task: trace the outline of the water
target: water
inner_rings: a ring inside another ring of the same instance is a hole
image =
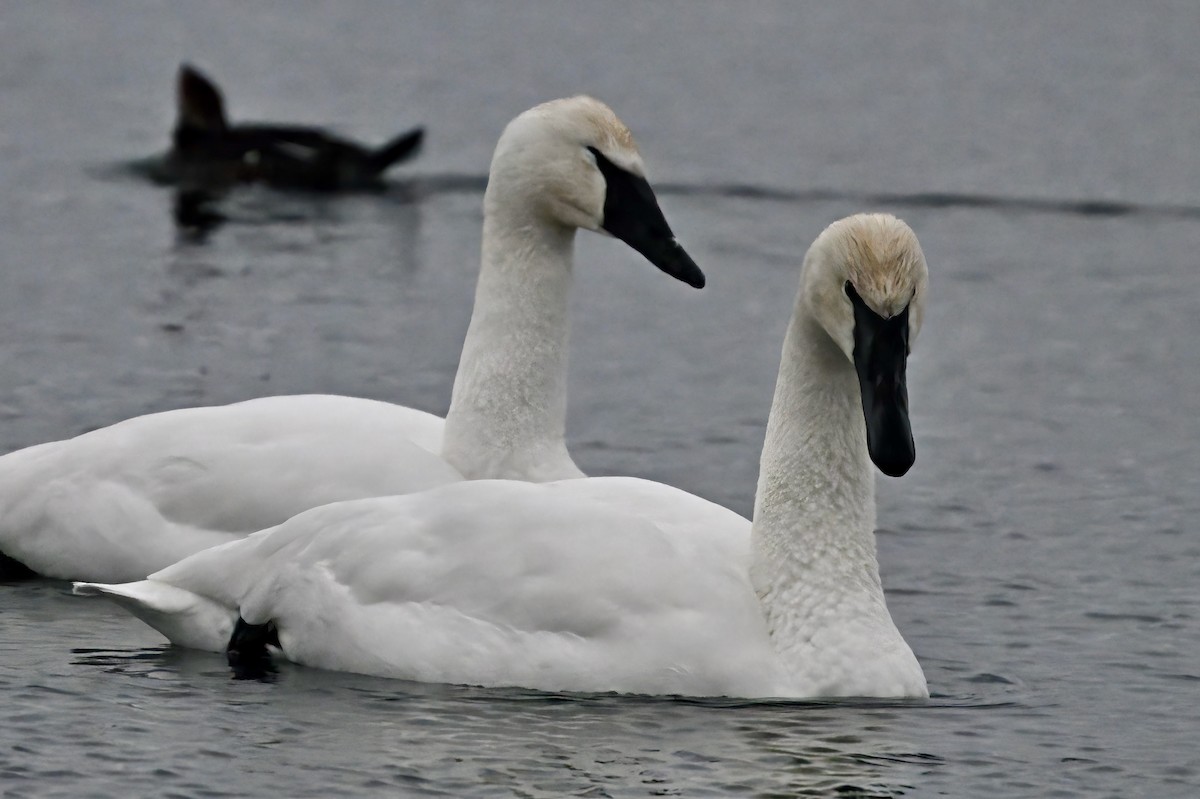
[[[829,220],[866,207],[896,211],[918,231],[932,270],[929,316],[909,369],[918,464],[906,478],[880,482],[880,558],[893,616],[923,664],[935,697],[928,702],[728,703],[546,694],[407,684],[285,666],[275,684],[231,683],[219,657],[167,649],[157,635],[105,603],[69,597],[66,584],[43,581],[0,586],[0,778],[5,796],[655,796],[1195,796],[1199,786],[1200,546],[1188,521],[1200,511],[1195,444],[1200,388],[1195,252],[1200,251],[1199,7],[1192,4],[685,3],[456,5],[433,2],[397,4],[14,4],[0,12],[0,358],[0,445],[5,451],[160,409],[307,390],[359,394],[444,412],[471,301],[479,245],[480,189],[494,140],[507,118],[541,100],[586,89],[611,103],[637,134],[670,221],[711,280],[703,293],[670,282],[612,240],[579,238],[569,445],[589,473],[632,473],[672,483],[748,513],[778,354],[803,251]],[[175,65],[192,59],[224,86],[232,116],[323,123],[374,142],[418,122],[430,127],[426,151],[385,196],[310,199],[249,190],[223,206],[231,221],[200,239],[173,228],[170,191],[139,180],[120,165],[165,147]]]

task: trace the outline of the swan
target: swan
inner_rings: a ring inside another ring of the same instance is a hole
[[[446,419],[407,407],[365,399],[326,395],[270,396],[224,406],[180,409],[135,418],[67,440],[33,446],[0,457],[0,553],[44,577],[111,582],[136,580],[200,550],[279,523],[304,510],[338,500],[405,493],[464,479],[497,478],[544,481],[582,476],[565,448],[568,318],[575,229],[601,231],[624,241],[664,272],[697,288],[705,277],[674,236],[645,177],[643,162],[630,132],[605,104],[583,95],[536,106],[510,121],[497,143],[485,196],[481,264],[475,299]]]
[[[753,520],[671,486],[629,477],[582,478],[541,484],[494,480],[449,484],[416,494],[342,502],[310,510],[278,526],[192,556],[141,581],[124,585],[76,584],[77,594],[106,595],[180,645],[227,652],[234,669],[261,669],[270,642],[290,660],[311,666],[416,680],[567,691],[766,697],[864,696],[923,697],[929,695],[921,667],[889,615],[876,561],[873,463],[887,475],[902,476],[916,459],[907,410],[906,359],[922,322],[927,280],[925,259],[912,229],[893,216],[875,214],[840,219],[818,235],[805,259],[766,433]]]

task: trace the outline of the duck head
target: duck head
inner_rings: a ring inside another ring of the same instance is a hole
[[[220,91],[216,84],[191,65],[186,63],[180,65],[176,81],[177,129],[192,129],[205,131],[211,133],[220,133],[228,130],[228,124],[224,109],[224,101]]]
[[[806,256],[803,290],[808,309],[854,366],[858,379],[870,458],[885,475],[898,476],[905,474],[915,461],[915,447],[910,426],[906,380],[906,362],[923,320],[928,277],[925,259],[915,234],[904,222],[888,214],[859,214],[833,223],[820,234]]]
[[[495,149],[484,206],[488,213],[510,213],[515,206],[565,228],[581,228],[611,235],[632,247],[662,271],[694,287],[704,287],[704,275],[676,239],[647,180],[642,160],[630,131],[605,104],[585,95],[540,104],[518,116],[506,127]]]

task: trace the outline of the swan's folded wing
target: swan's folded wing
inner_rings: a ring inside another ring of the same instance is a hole
[[[767,639],[743,568],[749,522],[666,486],[601,478],[540,485],[508,481],[479,481],[448,486],[413,495],[339,503],[304,513],[277,528],[194,557],[155,576],[189,589],[237,593],[241,615],[250,623],[274,622],[287,657],[309,665],[428,681],[573,689],[659,692],[740,693],[729,687],[758,679],[771,659],[760,644]]]
[[[308,395],[264,398],[226,406],[184,409],[138,417],[67,440],[28,448],[0,457],[0,550],[45,576],[114,582],[137,579],[197,551],[279,523],[304,510],[336,500],[417,491],[463,478],[438,455],[443,420],[423,412],[381,402],[336,396]]]
[[[540,485],[513,481],[477,481],[448,485],[417,494],[335,503],[305,512],[272,529],[194,555],[131,586],[80,586],[81,591],[108,593],[178,643],[212,649],[212,636],[240,615],[252,625],[273,621],[285,656],[306,665],[426,681],[581,690],[708,694],[768,694],[777,677],[757,602],[744,574],[749,523],[736,515],[667,486],[627,479],[595,478]],[[204,618],[200,633],[192,623],[162,616]]]

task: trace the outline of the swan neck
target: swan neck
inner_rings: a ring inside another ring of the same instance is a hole
[[[506,202],[490,185],[485,201],[481,265],[474,308],[461,355],[444,434],[443,457],[470,479],[495,478],[550,480],[582,476],[565,449],[565,428],[569,334],[568,311],[575,229],[537,217],[528,202]]]
[[[857,378],[852,363],[807,311],[800,297],[787,334],[761,462],[752,529],[751,582],[760,602],[772,643],[798,692],[810,695],[920,695],[927,690],[920,667],[892,621],[885,601],[876,558],[874,469],[869,457]]]
[[[839,550],[867,545],[873,557],[875,513],[875,474],[869,457],[858,385],[853,365],[798,300],[785,340],[760,466],[760,475],[754,514],[754,529],[758,537],[809,563],[827,544]]]

